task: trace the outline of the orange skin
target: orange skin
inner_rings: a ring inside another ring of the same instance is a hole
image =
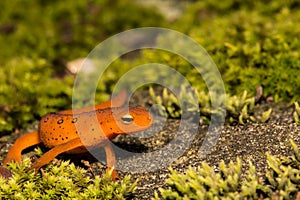
[[[73,110],[62,111],[54,113],[50,113],[42,117],[39,126],[39,130],[34,132],[24,134],[17,139],[13,146],[9,151],[3,163],[3,166],[12,161],[19,162],[21,161],[21,154],[23,150],[31,146],[43,143],[50,150],[41,156],[30,168],[37,171],[43,166],[47,164],[57,156],[62,153],[83,153],[87,151],[86,147],[91,148],[100,146],[104,148],[106,154],[107,166],[107,171],[112,168],[116,168],[116,161],[114,152],[110,144],[109,140],[111,140],[120,134],[127,134],[142,131],[150,127],[152,123],[152,115],[143,107],[126,108],[118,107],[123,105],[127,96],[127,92],[121,92],[118,96],[106,102],[90,107]],[[12,174],[6,169],[0,166],[0,174],[7,178]],[[111,178],[114,180],[119,178],[117,171],[113,169]]]

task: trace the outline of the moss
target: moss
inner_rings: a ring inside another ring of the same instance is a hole
[[[18,0],[11,2],[5,0],[0,2],[0,6],[3,10],[0,14],[0,41],[1,45],[0,60],[0,86],[0,135],[6,134],[12,131],[26,127],[29,123],[40,118],[40,117],[48,112],[71,108],[71,96],[73,84],[72,77],[65,76],[65,63],[73,58],[84,57],[98,44],[107,37],[124,30],[137,27],[145,26],[164,25],[164,18],[158,13],[149,8],[145,8],[137,5],[133,2],[125,0],[119,0],[112,4],[107,0],[83,1],[78,2],[68,1],[61,2],[57,1],[46,2],[38,0],[34,0],[26,3],[22,0]],[[99,84],[97,91],[96,102],[100,102],[108,98],[107,93],[111,92],[112,84],[116,82],[119,66],[113,70],[112,77],[108,75],[104,79],[103,84]]]
[[[28,169],[31,164],[30,160],[27,158],[20,163],[10,163],[8,167],[13,172],[13,176],[9,180],[3,179],[0,175],[0,195],[2,199],[124,199],[135,190],[136,182],[132,183],[129,176],[125,176],[123,180],[115,182],[111,181],[110,176],[112,174],[105,174],[101,177],[97,176],[91,179],[87,174],[86,170],[76,167],[73,163],[69,163],[69,161],[63,161],[59,163],[53,162],[43,168],[43,173],[36,173],[33,171],[27,172]]]
[[[136,5],[133,1],[121,0],[114,1],[114,4],[107,0],[99,0],[75,2],[68,0],[63,2],[57,1],[46,2],[38,0],[34,0],[26,3],[22,0],[17,0],[12,2],[5,0],[0,2],[0,7],[4,10],[0,13],[2,32],[0,30],[0,42],[5,50],[0,52],[0,65],[16,55],[22,55],[28,57],[39,57],[47,59],[48,62],[53,63],[54,69],[61,70],[63,62],[72,59],[85,56],[97,45],[106,38],[127,29],[148,26],[163,25],[164,21],[163,17],[151,8],[146,8]],[[11,27],[8,31],[6,27]]]
[[[127,1],[118,1],[113,6],[106,1],[96,1],[71,3],[32,1],[24,6],[18,6],[23,2],[19,0],[12,3],[2,0],[0,4],[3,9],[1,13],[2,25],[0,36],[0,42],[4,45],[0,55],[0,59],[2,75],[0,109],[2,110],[0,118],[0,129],[2,133],[25,127],[27,123],[39,117],[49,111],[70,107],[70,91],[72,86],[70,80],[60,80],[53,77],[63,74],[64,63],[73,58],[83,56],[104,38],[125,29],[144,26],[166,26],[162,17],[150,8],[142,8]],[[299,82],[297,75],[299,68],[299,42],[298,37],[300,29],[293,25],[299,21],[300,15],[297,2],[268,1],[255,3],[250,1],[227,0],[222,3],[207,1],[193,3],[179,20],[167,26],[184,32],[200,43],[208,52],[219,67],[228,95],[235,96],[246,90],[250,97],[254,95],[255,89],[258,85],[262,85],[264,89],[264,97],[272,96],[276,100],[292,101],[298,99]],[[140,64],[152,62],[165,64],[172,67],[182,74],[191,82],[196,91],[208,91],[205,82],[199,77],[199,73],[185,60],[176,55],[157,50],[144,50],[138,58],[129,61],[120,59],[111,64],[110,70],[103,78],[103,82],[98,86],[96,98],[97,102],[107,99],[106,93],[110,92],[118,79],[129,69]],[[255,119],[251,114],[251,109],[244,106],[235,110],[227,107],[228,114],[233,115],[233,122],[237,119],[241,123]],[[180,113],[175,104],[165,108],[171,117],[177,117]],[[30,74],[42,74],[45,79],[29,80]],[[160,79],[159,75],[150,70],[143,72],[145,77],[156,76]],[[23,98],[12,99],[11,94],[19,91]],[[189,59],[201,59],[196,51]],[[5,74],[15,77],[16,81],[10,82]],[[175,49],[181,49],[181,44],[173,43]],[[39,67],[37,62],[44,62],[44,67]],[[163,38],[158,38],[159,43],[165,42]],[[136,78],[132,78],[128,83],[135,82]],[[28,77],[22,77],[23,73],[29,74]],[[30,14],[26,12],[26,8],[31,10]],[[50,88],[58,83],[59,87]],[[264,3],[269,3],[266,10]],[[15,70],[10,72],[12,65]],[[213,84],[214,79],[208,81]],[[174,85],[179,87],[175,80]],[[204,78],[210,77],[208,73]]]
[[[18,128],[25,128],[30,123],[46,113],[64,108],[70,105],[71,99],[71,86],[73,81],[68,77],[63,80],[52,78],[52,71],[45,59],[30,59],[23,57],[16,57],[8,62],[2,67],[0,69],[0,91],[0,134]]]
[[[49,111],[68,107],[70,100],[71,80],[58,80],[53,77],[63,74],[64,63],[73,58],[83,56],[104,38],[125,29],[144,26],[167,26],[184,32],[200,43],[208,52],[219,67],[228,95],[233,96],[238,95],[245,90],[253,97],[256,86],[262,85],[264,89],[264,97],[272,96],[276,100],[290,101],[298,100],[299,83],[297,75],[299,68],[299,42],[298,38],[300,29],[294,26],[300,20],[299,3],[295,2],[269,1],[260,2],[229,0],[220,3],[205,1],[194,3],[186,9],[185,14],[177,21],[169,25],[164,22],[163,17],[149,8],[142,8],[129,1],[117,1],[114,5],[110,5],[108,1],[96,1],[71,3],[54,1],[45,3],[37,0],[26,3],[25,7],[19,5],[23,2],[19,0],[12,3],[5,1],[1,1],[2,10],[1,14],[2,24],[0,30],[0,41],[5,51],[0,52],[0,61],[2,74],[0,110],[2,110],[0,118],[0,132],[6,132],[11,131],[15,128],[23,128],[28,123]],[[145,63],[153,62],[165,64],[172,67],[185,76],[197,91],[207,91],[206,83],[199,77],[198,72],[186,61],[178,56],[159,50],[144,50],[139,58],[128,61],[121,59],[114,62],[98,89],[96,98],[97,102],[107,98],[106,93],[111,91],[115,83],[126,71],[134,66]],[[247,106],[237,110],[240,123],[255,119],[246,113]],[[41,74],[45,77],[36,81],[23,77],[23,73],[36,75]],[[175,107],[167,106],[167,111],[172,117],[176,117],[181,112]],[[12,99],[11,94],[19,91],[23,98]],[[11,84],[6,74],[18,80]],[[157,76],[151,71],[144,72],[145,76]],[[190,59],[201,59],[196,51]],[[174,49],[180,49],[181,45],[174,42]],[[45,91],[34,87],[36,85],[43,87]],[[49,86],[59,84],[60,89]],[[159,38],[158,42],[163,43],[165,38]],[[44,62],[43,70],[38,62]],[[229,114],[235,115],[228,106]],[[10,72],[12,64],[15,70]],[[127,81],[134,82],[135,78]],[[263,4],[268,4],[267,9]],[[30,8],[31,12],[25,12]],[[213,78],[209,82],[214,83]],[[50,84],[45,86],[46,81]],[[35,64],[37,68],[34,73]],[[234,116],[233,121],[238,117]],[[52,94],[43,94],[47,92]]]
[[[295,111],[293,113],[294,122],[298,125],[300,124],[299,116],[300,114],[300,110],[299,103],[298,102],[294,102]]]
[[[171,173],[170,178],[165,182],[169,185],[168,189],[160,189],[160,194],[163,199],[275,199],[296,199],[296,197],[300,188],[300,181],[299,177],[300,171],[300,159],[299,150],[296,144],[291,139],[290,142],[293,149],[293,155],[289,157],[276,158],[267,154],[267,161],[269,169],[265,173],[265,179],[263,182],[263,178],[256,175],[255,167],[249,161],[249,169],[245,172],[246,176],[243,178],[241,169],[241,160],[239,159],[235,162],[231,162],[226,166],[222,160],[219,165],[217,173],[214,169],[204,162],[200,168],[199,166],[196,170],[190,167],[185,174],[181,174],[171,169],[170,168]],[[155,194],[155,199],[159,199],[158,193]]]
[[[229,0],[221,3],[213,1],[202,1],[192,5],[175,28],[182,30],[182,23],[186,28],[185,32],[199,42],[208,52],[216,63],[220,70],[227,90],[231,94],[236,94],[246,89],[250,94],[254,95],[255,88],[261,84],[264,88],[264,97],[273,96],[276,101],[291,101],[299,99],[298,93],[299,89],[299,82],[296,74],[299,70],[299,46],[300,48],[299,37],[300,30],[296,25],[300,18],[299,5],[298,1],[265,1],[255,2],[247,1]],[[196,24],[196,26],[191,26],[188,24]]]
[[[296,1],[268,1],[258,2],[231,0],[228,0],[221,3],[212,1],[203,1],[191,4],[186,10],[184,15],[177,21],[168,27],[185,33],[194,39],[206,49],[218,67],[225,85],[227,92],[231,95],[236,95],[245,90],[251,95],[255,95],[255,88],[261,85],[264,89],[264,98],[272,96],[275,101],[286,101],[291,102],[300,98],[298,92],[300,87],[297,75],[300,65],[299,60],[300,56],[299,52],[300,44],[299,37],[300,29],[296,25],[300,19],[299,3]],[[174,68],[181,73],[199,90],[206,90],[206,86],[199,76],[198,72],[186,61],[179,56],[162,51],[156,50],[144,50],[141,57],[130,64],[134,65],[152,62],[165,64]],[[196,59],[201,60],[200,54],[196,52],[189,59]],[[183,48],[181,43],[174,42],[172,45],[177,49]],[[164,43],[165,37],[158,39],[158,43]]]
[[[177,98],[173,93],[171,93],[165,87],[161,93],[155,93],[154,89],[150,86],[149,92],[152,99],[152,102],[158,106],[155,108],[160,115],[164,116],[168,116],[174,118],[178,118],[181,116],[182,108],[179,101],[180,100],[184,101],[183,109],[187,110],[190,112],[197,112],[198,108],[195,107],[193,96],[194,93],[197,98],[200,111],[201,115],[200,117],[205,123],[209,123],[212,113],[217,117],[222,117],[226,112],[226,118],[229,123],[233,124],[237,123],[242,124],[249,122],[257,122],[264,123],[269,120],[272,112],[272,107],[260,114],[255,108],[255,98],[250,96],[245,90],[242,94],[236,95],[227,95],[226,100],[226,106],[224,107],[226,110],[221,109],[218,107],[215,111],[211,107],[211,96],[215,93],[209,93],[202,91],[195,90],[189,92],[182,86],[180,92]],[[294,114],[295,122],[298,116],[296,110]]]

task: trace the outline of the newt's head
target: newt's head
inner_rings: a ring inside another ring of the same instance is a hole
[[[153,121],[153,117],[152,116],[144,107],[139,106],[137,107],[122,108],[114,109],[112,111],[112,115],[113,119],[108,121],[107,120],[107,124],[111,129],[114,134],[125,134],[137,132],[142,131],[148,128],[152,125]]]

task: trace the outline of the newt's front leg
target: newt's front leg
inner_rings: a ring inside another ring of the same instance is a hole
[[[70,141],[59,145],[54,147],[50,150],[44,154],[38,159],[35,162],[30,168],[29,170],[34,169],[37,171],[43,166],[47,164],[51,161],[57,156],[62,153],[84,146],[81,141],[80,138],[77,138]]]
[[[81,142],[80,138],[76,138],[66,143],[56,146],[44,154],[31,166],[29,170],[35,169],[33,170],[37,171],[43,166],[47,164],[51,161],[57,156],[62,153],[73,150],[80,147],[84,147],[83,143]],[[116,165],[116,161],[114,152],[109,142],[107,142],[104,147],[105,153],[106,153],[107,167],[107,172],[111,169],[113,168],[111,179],[114,180],[119,179],[118,173],[115,169]]]
[[[119,179],[119,176],[116,170],[116,162],[114,150],[112,148],[111,144],[108,142],[109,143],[105,144],[104,149],[106,154],[107,166],[107,170],[106,170],[107,172],[113,168],[112,174],[111,175],[111,179],[114,180]]]

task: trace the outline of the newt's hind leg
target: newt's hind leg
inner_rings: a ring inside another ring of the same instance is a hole
[[[13,161],[18,162],[22,161],[21,160],[21,154],[23,150],[27,148],[38,144],[42,142],[41,141],[39,135],[37,131],[29,133],[27,133],[22,135],[17,139],[12,147],[9,151],[3,163],[3,165]]]
[[[81,141],[80,138],[77,138],[70,141],[59,145],[54,147],[50,150],[44,154],[38,159],[35,162],[30,168],[29,170],[34,169],[35,169],[36,172],[43,166],[47,164],[52,161],[55,157],[62,153],[75,149],[79,147],[83,147],[84,146]]]

